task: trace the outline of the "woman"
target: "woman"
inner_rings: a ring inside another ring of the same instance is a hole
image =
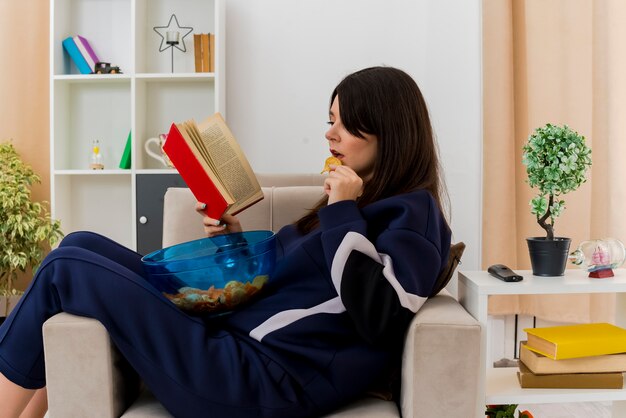
[[[0,417],[16,417],[37,388],[45,386],[41,333],[42,322],[59,311],[97,318],[108,330],[114,342],[164,407],[176,417],[209,416],[248,417],[305,417],[325,414],[384,381],[399,361],[404,332],[411,318],[430,294],[449,254],[450,232],[442,212],[442,187],[437,154],[427,109],[419,88],[406,73],[390,67],[373,67],[348,75],[332,92],[327,135],[331,153],[343,162],[333,167],[324,182],[325,198],[306,216],[277,233],[279,257],[271,285],[260,300],[215,322],[184,314],[145,281],[139,255],[99,235],[88,233],[69,234],[42,264],[26,294],[0,331],[0,405],[11,405],[12,412],[0,412]],[[219,221],[206,217],[202,220],[208,236],[242,230],[237,217],[225,216]]]

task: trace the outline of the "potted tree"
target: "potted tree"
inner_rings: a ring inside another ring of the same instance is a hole
[[[571,238],[554,237],[554,223],[565,207],[565,202],[559,196],[575,190],[586,181],[586,171],[591,165],[591,150],[585,143],[585,138],[566,125],[557,126],[549,124],[538,128],[529,137],[523,148],[523,161],[528,177],[527,182],[533,188],[539,189],[537,195],[530,201],[531,213],[535,215],[538,223],[546,232],[546,237],[532,237],[527,239],[533,274],[539,276],[559,276],[564,274]]]
[[[44,204],[31,201],[31,185],[40,182],[40,178],[31,167],[23,162],[10,141],[0,142],[0,297],[0,317],[7,316],[21,294],[14,286],[18,271],[24,272],[29,268],[35,269],[39,265],[50,246],[55,244],[62,235],[59,221],[52,221]]]

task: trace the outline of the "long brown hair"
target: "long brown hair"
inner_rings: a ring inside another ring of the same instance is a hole
[[[361,207],[384,198],[420,189],[424,189],[430,192],[444,214],[443,198],[447,201],[447,193],[442,179],[437,146],[434,136],[426,103],[416,82],[404,71],[391,67],[370,67],[348,75],[339,83],[332,93],[329,108],[338,95],[340,116],[345,129],[356,137],[364,138],[364,134],[376,135],[378,146],[374,164],[373,176],[364,185],[362,194],[357,200],[357,205]],[[311,211],[296,222],[298,230],[303,233],[309,232],[319,224],[317,212],[327,204],[328,199],[326,195]]]

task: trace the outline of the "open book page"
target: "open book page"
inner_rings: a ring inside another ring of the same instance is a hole
[[[259,183],[247,159],[220,114],[217,113],[197,125],[198,135],[207,151],[216,173],[225,187],[230,191],[236,202],[228,209],[226,213],[234,214],[260,200],[263,196]]]
[[[180,124],[175,124],[182,136],[184,136],[186,141],[198,162],[200,163],[211,180],[222,196],[230,206],[237,200],[232,195],[222,184],[216,170],[201,141],[197,135],[197,129],[194,128],[195,124],[188,122]]]
[[[201,156],[206,163],[210,169],[210,172],[219,179],[220,178],[218,173],[217,168],[213,162],[210,155],[203,142],[199,132],[196,125],[195,121],[191,120],[183,123],[186,133],[186,138],[190,139],[192,144]]]

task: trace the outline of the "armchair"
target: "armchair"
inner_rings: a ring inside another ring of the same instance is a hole
[[[480,349],[480,325],[457,301],[444,290],[427,301],[413,319],[406,336],[402,365],[400,399],[395,402],[373,397],[365,397],[327,416],[327,418],[365,418],[469,416],[475,408]],[[97,320],[61,313],[49,319],[43,328],[49,408],[48,418],[97,417],[152,418],[170,416],[154,397],[142,387],[139,379],[112,344],[104,327]],[[264,200],[239,215],[244,229],[266,229],[277,230],[282,226],[293,221],[322,196],[320,176],[314,175],[258,175],[265,195]],[[163,247],[203,236],[203,228],[197,218],[188,216],[195,206],[195,199],[187,188],[170,188],[165,195]]]

